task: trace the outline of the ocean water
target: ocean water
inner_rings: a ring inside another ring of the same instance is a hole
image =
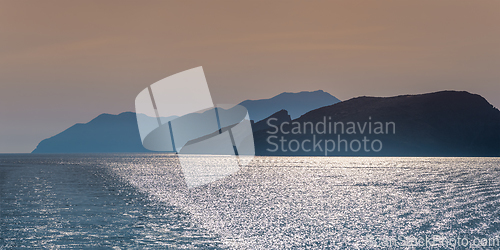
[[[187,189],[177,157],[163,154],[83,154],[77,155],[0,155],[0,249],[42,248],[135,249],[391,249],[396,248],[419,249],[500,249],[500,229],[500,158],[417,158],[293,157],[255,157],[249,166],[242,168],[235,174],[201,187]],[[200,156],[200,161],[210,160]]]

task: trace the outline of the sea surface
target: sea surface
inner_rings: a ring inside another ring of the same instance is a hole
[[[17,154],[13,155],[0,155],[0,249],[44,248],[55,249],[80,248],[91,249],[396,249],[500,249],[496,244],[500,238],[500,158],[435,158],[299,157],[255,157],[251,163],[234,174],[206,185],[188,189],[176,156],[164,154],[77,154],[53,155]]]

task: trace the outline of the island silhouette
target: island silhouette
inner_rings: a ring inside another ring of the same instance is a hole
[[[461,91],[444,91],[415,95],[405,95],[390,97],[357,97],[341,102],[333,96],[323,91],[283,93],[269,99],[243,101],[240,105],[245,106],[252,121],[256,155],[291,156],[482,156],[500,156],[500,111],[479,95]],[[106,153],[129,152],[152,152],[142,146],[137,125],[136,114],[132,112],[125,112],[118,115],[102,114],[85,124],[77,124],[54,136],[41,141],[32,153]]]

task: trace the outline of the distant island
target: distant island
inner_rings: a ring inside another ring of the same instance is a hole
[[[481,96],[462,91],[446,91],[417,95],[406,95],[391,97],[357,97],[343,102],[323,91],[284,93],[269,99],[246,101],[240,103],[248,109],[250,118],[256,122],[252,124],[257,155],[292,156],[297,155],[310,156],[500,156],[500,111],[494,107]],[[42,141],[32,153],[82,153],[105,152],[149,152],[142,145],[137,126],[135,112],[126,112],[118,115],[102,114],[86,124],[77,124],[58,134]]]
[[[280,110],[287,110],[292,119],[295,119],[312,110],[322,107],[332,105],[341,101],[340,100],[328,93],[321,90],[310,92],[305,91],[297,93],[284,92],[269,99],[253,100],[248,100],[244,101],[239,104],[247,108],[251,120],[258,121],[262,120],[270,116],[274,113]]]
[[[143,147],[140,137],[137,124],[136,114],[132,112],[125,112],[118,115],[106,114],[102,114],[85,124],[76,124],[62,132],[52,137],[42,140],[31,153],[84,153],[117,152],[151,152]],[[250,119],[258,121],[282,109],[286,109],[298,117],[311,110],[325,106],[334,104],[340,102],[337,98],[323,91],[320,90],[311,92],[304,91],[297,93],[282,93],[269,99],[253,100],[247,100],[239,103],[249,110]]]
[[[268,119],[255,124],[254,135],[257,155],[297,155],[324,156],[327,146],[331,151],[326,155],[353,156],[500,156],[500,112],[479,95],[455,91],[443,91],[439,92],[417,95],[405,95],[393,97],[359,97],[311,111],[292,121],[284,110],[273,115],[270,123]],[[297,147],[297,142],[303,143],[308,147]],[[292,130],[300,126],[300,133]],[[313,125],[314,133],[312,133],[309,124]],[[316,152],[310,149],[316,144]],[[323,122],[328,129],[323,129]],[[327,131],[330,126],[332,131]],[[293,139],[295,143],[290,144]]]

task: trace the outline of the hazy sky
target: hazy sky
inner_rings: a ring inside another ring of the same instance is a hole
[[[134,110],[135,96],[145,87],[169,75],[203,65],[214,103],[238,103],[246,99],[268,98],[285,91],[290,92],[322,89],[343,100],[362,95],[387,96],[430,92],[449,89],[469,91],[483,96],[496,107],[500,106],[500,0],[464,1],[457,0],[333,1],[235,1],[37,1],[0,1],[0,152],[31,152],[40,140],[54,135],[78,122],[87,122],[101,113],[117,113]]]

